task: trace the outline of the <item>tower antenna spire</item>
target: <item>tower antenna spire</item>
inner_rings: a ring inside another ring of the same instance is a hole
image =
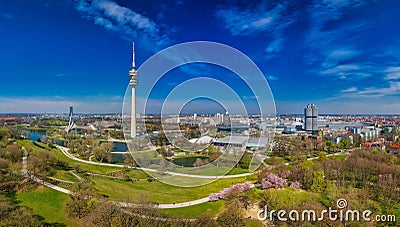
[[[136,68],[135,61],[135,46],[133,41],[132,43],[132,68]]]

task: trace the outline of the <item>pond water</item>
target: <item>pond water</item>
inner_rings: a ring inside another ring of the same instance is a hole
[[[18,132],[20,135],[25,137],[32,141],[37,141],[42,139],[42,138],[47,136],[46,134],[46,130],[41,130],[23,129],[19,129]]]
[[[115,152],[127,152],[128,150],[127,144],[124,142],[113,142],[113,148]]]
[[[112,159],[111,163],[116,164],[124,164],[125,156],[125,154],[121,154],[117,153],[119,154],[112,153],[111,156],[112,154]]]
[[[18,132],[21,136],[23,136],[28,139],[35,142],[40,141],[41,141],[48,136],[46,130],[42,130],[24,129],[19,129]],[[58,145],[63,146],[64,146],[64,141],[62,140],[58,140],[57,143]],[[55,144],[55,142],[53,139],[52,143]]]
[[[127,152],[128,150],[127,144],[124,142],[118,142],[116,141],[111,143],[113,143],[113,148],[114,152]],[[99,144],[101,144],[105,142],[108,142],[106,141],[100,141]]]

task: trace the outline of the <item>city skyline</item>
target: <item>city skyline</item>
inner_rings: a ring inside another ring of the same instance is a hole
[[[113,113],[121,112],[124,93],[130,80],[126,74],[130,66],[131,42],[135,41],[137,48],[137,65],[141,65],[146,59],[164,48],[187,41],[207,40],[227,44],[247,54],[258,66],[266,77],[275,98],[277,113],[301,113],[307,103],[313,103],[318,106],[321,114],[337,113],[398,114],[400,89],[399,44],[400,33],[396,31],[396,26],[400,21],[396,15],[400,3],[395,1],[377,2],[351,0],[315,2],[309,1],[296,2],[290,1],[269,2],[221,1],[207,4],[182,1],[168,1],[158,4],[149,1],[135,2],[101,0],[89,4],[85,1],[65,2],[38,1],[34,3],[15,1],[8,3],[0,10],[1,45],[0,62],[1,88],[0,101],[0,113],[17,112],[66,112],[71,104],[80,112]],[[205,76],[228,81],[229,86],[237,89],[242,99],[250,102],[255,98],[236,81],[231,72],[214,66],[199,64],[170,71],[149,98],[153,112],[157,112],[163,97],[177,85],[188,79]],[[139,83],[137,90],[137,102],[141,105],[146,99]],[[203,112],[195,107],[191,112]],[[147,79],[142,75],[140,81]]]

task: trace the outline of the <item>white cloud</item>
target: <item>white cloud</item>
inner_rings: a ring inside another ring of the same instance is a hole
[[[274,40],[270,43],[270,45],[266,48],[266,52],[269,53],[275,53],[280,52],[283,48],[283,38],[278,38]]]
[[[271,81],[278,80],[278,77],[272,75],[268,75],[267,78],[267,80]]]
[[[394,95],[400,95],[400,82],[389,82],[388,86],[384,87],[372,87],[366,88],[362,90],[354,89],[351,90],[349,89],[342,91],[343,94],[327,99],[329,100],[333,100],[347,98],[354,98],[358,99],[365,98],[377,98],[389,96]]]
[[[339,74],[348,73],[355,70],[359,70],[361,68],[357,65],[350,64],[348,65],[339,65],[329,69],[322,71],[322,74]]]
[[[340,91],[343,93],[347,93],[354,92],[358,91],[357,87],[351,87],[347,89]]]
[[[395,80],[400,79],[400,67],[388,67],[385,71],[387,74],[384,79],[387,80]]]
[[[232,35],[237,36],[248,36],[260,33],[264,33],[271,38],[269,45],[264,48],[267,55],[264,60],[268,60],[276,56],[276,54],[284,49],[284,31],[288,26],[294,22],[294,14],[287,15],[288,7],[289,2],[281,1],[276,4],[267,1],[263,1],[255,7],[240,7],[242,8],[234,7],[221,7],[215,13],[216,18],[220,21],[225,29],[231,32]]]
[[[225,7],[220,9],[215,12],[216,17],[221,21],[224,28],[230,31],[234,35],[251,35],[254,33],[266,31],[275,31],[283,29],[289,24],[283,23],[284,21],[283,14],[286,8],[286,4],[280,3],[273,8],[268,10],[265,4],[261,4],[254,8],[249,8],[247,9],[235,7]]]
[[[53,76],[55,78],[64,77],[68,75],[68,73],[60,73]]]
[[[125,36],[128,35],[130,39],[135,38],[141,38],[145,41],[149,48],[153,48],[154,42],[156,47],[163,47],[170,42],[169,38],[165,35],[161,34],[159,26],[155,22],[141,14],[138,13],[128,8],[121,6],[110,0],[95,0],[91,1],[83,0],[79,0],[75,5],[77,10],[83,13],[84,17],[93,20],[95,24],[101,25],[108,30],[120,32],[124,34]]]
[[[352,64],[345,64],[341,65],[337,65],[330,68],[326,68],[322,67],[322,69],[317,69],[323,71],[317,71],[320,75],[329,76],[331,76],[340,79],[349,79],[347,78],[356,79],[362,79],[367,77],[372,76],[371,66]]]

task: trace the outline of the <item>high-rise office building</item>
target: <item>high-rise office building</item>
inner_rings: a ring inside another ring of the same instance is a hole
[[[308,104],[304,111],[305,117],[305,126],[304,124],[305,131],[316,132],[318,131],[318,108],[313,104]]]

